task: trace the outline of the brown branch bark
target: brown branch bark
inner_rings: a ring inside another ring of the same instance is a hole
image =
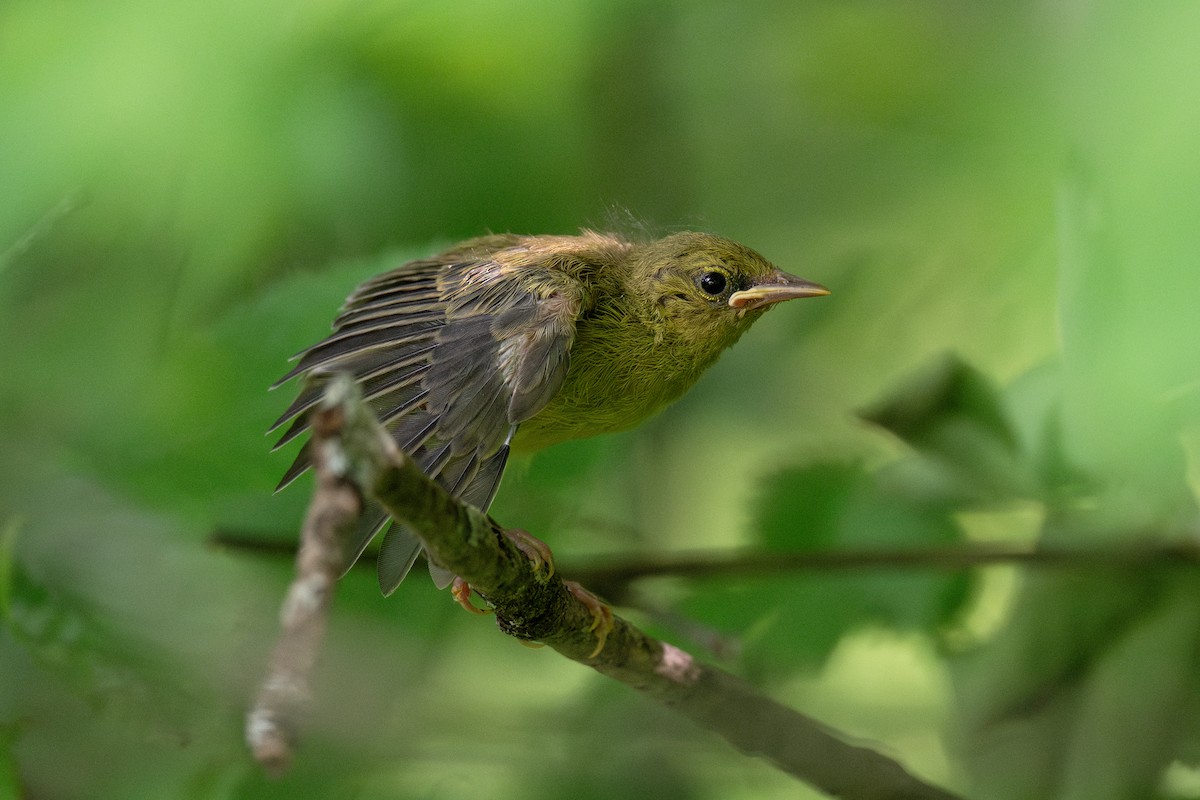
[[[1150,532],[1126,541],[1094,543],[1084,546],[1034,544],[1030,545],[1001,542],[966,542],[937,547],[826,549],[795,551],[732,550],[728,551],[691,551],[589,559],[564,565],[564,571],[599,593],[609,597],[620,596],[632,582],[649,577],[709,577],[772,575],[799,572],[824,572],[858,570],[924,570],[951,571],[1002,565],[1014,565],[1040,569],[1138,569],[1200,566],[1200,544],[1195,531],[1181,531],[1177,533]],[[208,541],[215,546],[272,556],[295,556],[296,548],[293,542],[267,539],[252,533],[221,530],[214,532]],[[358,565],[373,569],[374,555],[369,552],[361,555]]]
[[[246,719],[245,739],[253,754],[269,774],[278,775],[289,767],[300,722],[311,699],[310,678],[320,651],[336,581],[343,570],[343,538],[348,535],[362,510],[362,500],[342,452],[340,437],[344,429],[345,413],[337,397],[327,393],[324,406],[314,414],[312,449],[317,484],[301,530],[301,544],[296,556],[296,573],[283,602],[280,615],[281,634],[270,657],[267,673]]]
[[[700,662],[681,649],[654,639],[619,617],[598,653],[593,612],[547,567],[538,568],[492,518],[459,502],[421,472],[360,405],[348,379],[332,381],[323,415],[340,414],[348,422],[343,434],[346,449],[335,460],[395,517],[414,527],[434,560],[464,578],[494,608],[499,628],[520,639],[541,641],[560,653],[645,693],[722,737],[742,751],[768,759],[780,769],[832,795],[863,800],[900,799],[952,800],[956,796],[916,779],[897,762],[869,748],[850,744],[812,719],[770,699],[739,678]],[[319,478],[313,506],[330,486]],[[251,723],[265,716],[261,701],[250,716]],[[302,659],[308,665],[316,650]]]
[[[624,596],[631,584],[643,578],[670,576],[690,578],[732,576],[760,576],[804,572],[896,570],[956,571],[989,566],[1012,565],[1043,569],[1091,569],[1142,570],[1149,568],[1190,567],[1200,566],[1200,544],[1194,531],[1175,534],[1151,533],[1127,541],[1075,546],[994,542],[962,543],[944,546],[904,548],[848,548],[786,552],[753,550],[718,552],[684,552],[593,560],[572,567],[570,575],[599,593],[611,597]]]

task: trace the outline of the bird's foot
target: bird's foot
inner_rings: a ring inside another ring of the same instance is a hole
[[[552,551],[546,543],[519,528],[503,529],[503,535],[517,547],[532,563],[534,571],[538,572],[544,567],[548,567],[547,579],[553,575],[555,570]]]
[[[481,615],[486,615],[492,613],[492,609],[486,609],[480,608],[471,602],[472,589],[469,583],[459,576],[455,576],[451,584],[450,590],[455,601],[466,610],[472,614]]]
[[[573,596],[587,607],[591,613],[593,618],[592,624],[587,628],[588,632],[594,632],[597,640],[596,647],[587,658],[594,658],[603,650],[608,636],[614,626],[612,609],[602,601],[594,594],[575,581],[564,581],[564,585]]]
[[[552,553],[548,545],[521,529],[504,529],[501,533],[531,561],[535,573],[548,566],[548,577],[552,576],[555,570]],[[450,589],[453,597],[458,604],[471,613],[481,615],[492,613],[491,609],[480,608],[471,602],[472,588],[468,582],[456,575],[451,583]]]

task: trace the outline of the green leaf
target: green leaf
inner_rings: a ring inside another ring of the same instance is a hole
[[[19,517],[0,521],[0,623],[9,623],[12,604],[14,569],[14,547],[20,523]]]
[[[1195,698],[1200,690],[1200,625],[1195,598],[1200,585],[1194,576],[1181,574],[1165,579],[1157,589],[1130,573],[1030,575],[1013,610],[1012,621],[984,648],[951,661],[961,714],[958,737],[965,763],[974,779],[980,800],[1012,798],[1072,798],[1098,800],[1148,796],[1147,787],[1156,785],[1168,765],[1200,734],[1195,715]]]
[[[1180,430],[1200,419],[1195,404],[1186,401],[1200,383],[1200,362],[1195,345],[1195,302],[1200,296],[1200,276],[1190,255],[1181,264],[1173,242],[1139,242],[1152,253],[1160,250],[1164,269],[1152,270],[1123,256],[1143,235],[1121,218],[1097,183],[1099,177],[1080,161],[1061,183],[1058,212],[1061,288],[1059,299],[1063,346],[1062,445],[1069,459],[1104,483],[1098,501],[1133,527],[1190,504],[1191,492],[1185,482],[1185,457],[1179,443]]]
[[[819,573],[803,571],[785,578],[703,583],[686,605],[688,610],[717,626],[746,635],[745,653],[750,669],[772,676],[820,664],[847,633],[871,626],[935,633],[956,615],[971,592],[972,579],[969,573],[926,573],[905,569],[861,569]],[[829,462],[785,470],[769,480],[756,506],[759,511],[754,530],[770,550],[790,552],[820,549],[897,549],[948,544],[962,539],[949,506],[925,501],[893,490],[884,473],[869,472],[857,463]]]
[[[1017,438],[997,391],[987,378],[955,356],[947,355],[910,377],[881,400],[858,413],[860,417],[890,432],[944,468],[969,494],[988,499],[1007,497],[1022,491],[1025,483]]]
[[[19,766],[13,751],[19,737],[20,730],[19,723],[14,725],[0,724],[0,800],[17,800],[27,795],[21,789],[21,783]]]
[[[298,442],[277,453],[270,453],[274,440],[265,432],[298,392],[298,380],[270,392],[269,386],[289,369],[289,357],[326,335],[343,299],[361,280],[404,262],[411,254],[394,252],[371,259],[343,261],[324,270],[291,274],[225,312],[209,325],[192,329],[170,340],[162,369],[141,391],[139,402],[129,405],[117,430],[96,429],[104,439],[83,440],[79,445],[81,462],[97,479],[148,505],[216,526],[268,533],[283,529],[292,538],[307,495],[301,490],[272,495],[273,487],[300,446]]]

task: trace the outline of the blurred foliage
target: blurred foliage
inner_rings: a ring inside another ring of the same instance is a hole
[[[969,595],[969,576],[886,571],[851,573],[831,572],[827,575],[696,582],[685,608],[698,618],[717,621],[743,640],[743,668],[759,681],[818,665],[828,658],[846,634],[869,625],[900,631],[917,630],[934,632],[954,619]],[[778,551],[847,548],[907,549],[948,544],[961,538],[949,504],[887,484],[887,476],[869,473],[859,464],[818,463],[781,472],[766,483],[757,527],[763,546]]]
[[[385,602],[364,573],[343,580],[318,691],[321,701],[295,771],[279,783],[263,779],[241,746],[241,715],[271,641],[288,564],[204,545],[216,528],[293,540],[307,485],[270,494],[291,453],[271,454],[262,434],[291,391],[265,392],[292,353],[321,337],[342,298],[360,279],[460,238],[490,231],[568,232],[580,227],[706,228],[745,241],[784,267],[832,286],[833,298],[774,311],[678,405],[632,433],[562,446],[512,468],[494,510],[500,520],[546,536],[563,564],[595,554],[752,546],[782,551],[832,547],[912,548],[993,539],[1072,545],[1195,537],[1200,434],[1199,249],[1200,5],[1075,2],[659,2],[209,2],[11,0],[0,6],[0,610],[0,795],[54,798],[478,797],[796,797],[796,784],[573,664],[514,645],[416,579]],[[983,799],[1200,797],[1199,581],[1189,569],[989,569],[957,574],[915,571],[646,582],[645,595],[738,643],[730,664],[794,706],[895,753],[920,774]]]

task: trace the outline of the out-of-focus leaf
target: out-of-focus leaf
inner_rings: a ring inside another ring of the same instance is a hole
[[[756,526],[758,538],[769,548],[779,550],[814,549],[831,547],[838,541],[845,519],[870,489],[871,477],[859,463],[824,463],[782,471],[771,478],[763,489],[758,504]]]
[[[1097,663],[1082,694],[1066,756],[1062,797],[1072,800],[1093,800],[1136,796],[1150,786],[1156,786],[1172,760],[1182,756],[1180,738],[1193,739],[1200,730],[1195,714],[1200,685],[1200,583],[1194,575],[1178,575],[1165,578],[1157,605],[1146,608]]]
[[[1055,359],[1043,363],[1021,375],[1005,389],[1005,407],[1011,410],[1012,419],[1027,460],[1032,486],[1036,489],[1038,499],[1053,507],[1068,507],[1081,497],[1093,495],[1099,488],[1096,476],[1087,474],[1078,464],[1072,461],[1065,442],[1063,398],[1063,372],[1061,359]]]
[[[598,800],[611,797],[650,797],[668,800],[687,800],[705,795],[688,766],[689,757],[702,734],[689,722],[653,706],[633,703],[606,687],[601,687],[575,709],[572,715],[573,726],[583,733],[557,752],[545,753],[529,780],[541,789],[542,796],[551,797],[569,795],[584,800]],[[595,759],[595,753],[602,750],[609,756]],[[612,769],[614,763],[623,764],[625,769]]]
[[[52,591],[31,579],[14,559],[9,565],[7,609],[3,619],[9,637],[27,651],[44,668],[55,673],[87,703],[96,709],[136,706],[167,715],[181,715],[181,703],[185,702],[182,686],[169,679],[173,669],[143,642],[130,641],[105,625],[84,603]]]
[[[1082,164],[1077,164],[1062,183],[1058,217],[1061,260],[1060,316],[1063,332],[1063,446],[1068,457],[1105,483],[1100,489],[1109,512],[1133,526],[1176,513],[1190,504],[1191,493],[1185,482],[1185,459],[1178,437],[1188,406],[1176,406],[1170,401],[1181,388],[1194,387],[1200,379],[1200,357],[1194,344],[1195,304],[1180,309],[1174,301],[1178,292],[1200,303],[1200,271],[1192,264],[1177,270],[1178,284],[1166,288],[1152,279],[1146,288],[1162,299],[1159,313],[1138,312],[1138,303],[1144,304],[1141,266],[1125,260],[1114,212]]]
[[[1062,71],[1057,75],[1070,157],[1060,173],[1054,219],[1058,274],[1057,307],[1061,355],[1037,377],[1039,401],[1015,404],[1024,428],[1041,427],[1036,469],[1051,493],[1043,542],[1085,547],[1096,542],[1193,535],[1199,519],[1179,436],[1195,420],[1196,405],[1185,401],[1200,381],[1200,350],[1196,346],[1196,310],[1200,292],[1196,214],[1200,204],[1200,159],[1178,139],[1200,121],[1200,106],[1178,79],[1200,67],[1190,34],[1200,20],[1197,6],[1175,6],[1149,18],[1128,7],[1086,4],[1064,24]],[[1200,736],[1197,720],[1200,586],[1191,572],[1150,572],[1132,569],[1033,573],[1023,577],[1006,625],[979,649],[957,660],[953,673],[960,700],[964,760],[982,799],[1102,800],[1161,796],[1162,777]],[[1136,41],[1137,65],[1125,60]]]
[[[1200,430],[1196,332],[1200,108],[1195,91],[1200,5],[1113,3],[612,3],[233,2],[11,0],[0,7],[0,525],[22,515],[17,551],[44,550],[29,574],[101,638],[95,644],[121,666],[125,647],[166,655],[178,678],[238,705],[269,637],[288,565],[196,546],[213,522],[293,537],[307,486],[268,495],[291,453],[268,454],[263,430],[288,398],[263,391],[290,353],[321,336],[344,293],[376,265],[294,303],[267,299],[282,274],[397,246],[413,253],[485,231],[568,232],[619,204],[661,226],[707,228],[747,242],[784,268],[831,285],[831,299],[774,310],[674,408],[624,441],[563,446],[507,478],[497,510],[507,524],[531,524],[555,546],[603,547],[584,516],[599,515],[665,547],[746,545],[754,479],[803,453],[860,454],[878,442],[845,414],[948,346],[1006,390],[1004,407],[1049,518],[1091,508],[1097,518],[1045,530],[1073,546],[1128,535],[1131,526],[1188,525],[1177,434]],[[588,718],[559,712],[598,678],[489,636],[490,624],[460,615],[418,575],[386,602],[359,571],[340,584],[326,670],[328,736],[309,737],[293,777],[272,783],[248,766],[234,713],[189,705],[186,745],[160,742],[161,727],[133,701],[85,708],[69,675],[5,632],[0,635],[0,705],[30,719],[12,750],[29,796],[96,798],[345,796],[514,798],[565,792],[537,766],[590,757],[575,737]],[[998,643],[996,698],[1034,692],[1096,653],[1163,645],[1132,618],[1162,574],[1054,577],[1042,592],[980,596]],[[746,636],[761,674],[782,674],[762,653],[784,666],[815,658],[785,649],[801,637],[828,642],[865,620],[913,619],[934,575],[881,573],[706,582],[707,619]],[[828,485],[829,515],[911,518],[1009,491],[988,460],[995,429],[958,420],[867,481]],[[795,786],[759,783],[762,764],[689,745],[683,781],[705,797],[795,797]],[[1047,724],[995,774],[1014,792],[1064,771],[1061,729]],[[1117,686],[1169,723],[1180,715],[1124,678],[1103,683],[1108,705],[1062,705],[1104,736],[1121,709]],[[645,747],[594,748],[618,778],[577,769],[598,795],[636,791],[617,770],[667,750],[648,729]],[[941,749],[895,741],[901,755],[934,752],[928,774],[960,771]],[[907,731],[929,743],[948,709],[926,707]],[[858,732],[872,738],[896,711],[864,703]],[[1095,773],[1128,788],[1137,764],[1117,758]],[[833,528],[813,508],[812,540],[843,547]],[[829,677],[853,686],[875,676],[830,663]],[[1181,652],[1167,647],[1153,681],[1167,681]],[[1074,682],[1045,708],[1088,694],[1090,683]],[[120,492],[71,493],[69,476]],[[1035,399],[1017,396],[1025,375],[1042,383]],[[481,716],[505,735],[477,736]],[[801,546],[780,526],[775,547]],[[34,453],[52,464],[31,481]]]
[[[961,484],[964,491],[981,498],[1003,498],[1021,490],[1024,480],[1019,462],[1019,445],[998,393],[987,378],[954,355],[946,355],[932,365],[912,376],[886,397],[859,413],[862,418],[889,431],[941,465]]]
[[[0,519],[0,622],[5,624],[9,621],[12,604],[14,573],[14,545],[20,523],[18,518]]]
[[[1100,800],[1142,796],[1200,730],[1195,722],[1196,697],[1200,687],[1200,643],[1196,599],[1200,589],[1193,575],[1166,576],[1158,589],[1129,573],[1108,572],[1085,575],[1034,575],[1026,581],[1010,622],[984,650],[955,660],[953,673],[963,716],[962,727],[955,737],[982,800],[1017,798],[1086,798]]]
[[[0,722],[0,797],[4,800],[14,800],[26,796],[21,787],[18,763],[14,756],[13,751],[19,735],[19,723],[9,725]]]
[[[746,633],[745,653],[751,669],[770,674],[821,664],[844,634],[872,625],[935,633],[958,612],[971,590],[970,573],[923,573],[906,570],[837,571],[826,574],[801,572],[789,577],[737,582],[734,586],[709,582],[699,586],[687,605],[689,611],[721,628]],[[961,540],[961,531],[951,517],[952,507],[927,502],[893,491],[859,464],[832,462],[785,470],[769,480],[758,503],[757,533],[769,548],[785,552],[812,549],[899,549],[946,544]]]
[[[271,392],[268,387],[292,366],[288,358],[326,335],[345,296],[364,278],[398,265],[411,256],[404,253],[391,253],[373,259],[345,261],[323,270],[300,272],[278,281],[225,312],[209,326],[189,330],[169,340],[160,371],[142,388],[139,402],[125,409],[117,438],[80,444],[80,461],[94,471],[97,478],[147,504],[211,523],[245,529],[291,529],[306,498],[302,489],[272,497],[271,491],[300,445],[296,443],[279,453],[270,453],[275,437],[265,435],[268,427],[293,399],[301,383],[297,379]]]
[[[1200,229],[1194,223],[1200,210],[1200,157],[1182,144],[1183,131],[1200,127],[1200,104],[1179,78],[1198,74],[1200,61],[1189,34],[1200,21],[1200,9],[1190,4],[1166,8],[1159,15],[1143,17],[1133,8],[1095,4],[1072,22],[1058,94],[1064,99],[1070,160],[1059,179],[1055,229],[1059,272],[1058,316],[1063,358],[1063,428],[1065,447],[1072,460],[1106,482],[1102,501],[1110,512],[1137,526],[1186,506],[1185,465],[1179,445],[1179,429],[1200,419],[1194,398],[1200,383],[1200,347],[1196,346],[1197,308],[1200,303]],[[1119,64],[1134,42],[1139,42],[1137,66]]]
[[[518,456],[510,459],[491,514],[504,524],[521,527],[553,540],[556,552],[611,550],[630,547],[640,532],[631,525],[632,510],[626,503],[613,503],[614,498],[624,497],[630,481],[635,477],[621,467],[629,461],[630,437],[608,436],[559,445],[529,456]]]

